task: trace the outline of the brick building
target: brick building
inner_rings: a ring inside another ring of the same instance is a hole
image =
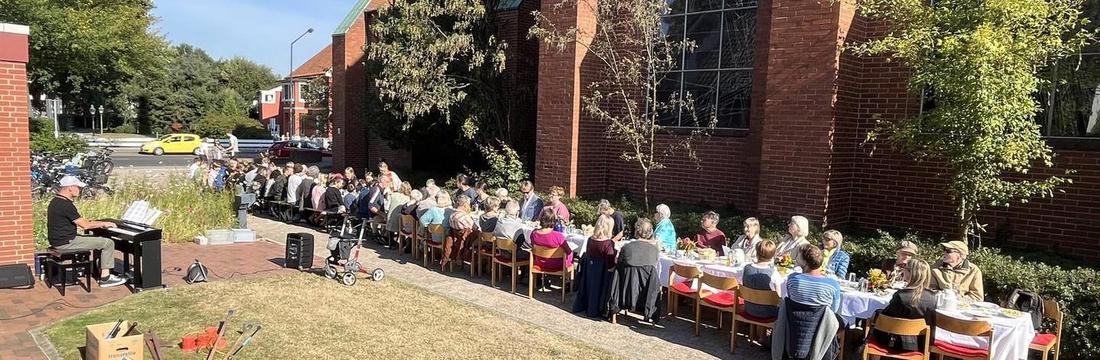
[[[0,227],[0,265],[15,263],[33,263],[34,248],[32,210],[29,167],[30,152],[29,133],[29,97],[26,64],[29,59],[29,51],[28,42],[29,30],[28,26],[0,23],[0,185]]]
[[[319,108],[312,108],[306,104],[305,93],[310,82],[321,77],[327,78],[331,87],[333,58],[332,51],[332,45],[328,45],[298,67],[287,77],[283,81],[281,86],[268,90],[262,90],[257,94],[258,118],[273,134],[295,136],[328,136],[326,129],[331,129],[331,117],[325,118],[326,123],[323,127],[315,121],[302,121],[312,111],[325,111]]]
[[[651,195],[659,200],[731,204],[750,213],[775,216],[804,215],[826,226],[856,225],[950,232],[954,227],[952,205],[945,195],[941,164],[916,162],[889,149],[862,144],[877,117],[888,120],[913,116],[921,111],[921,97],[906,90],[907,69],[883,58],[853,56],[842,51],[843,45],[885,34],[885,27],[857,15],[852,4],[845,2],[778,0],[672,1],[673,12],[664,17],[669,36],[693,39],[699,48],[683,56],[682,69],[670,74],[673,79],[662,93],[691,92],[705,115],[716,114],[720,127],[696,149],[701,162],[698,167],[686,158],[673,159],[651,177]],[[509,42],[509,75],[515,87],[533,87],[534,116],[517,114],[516,121],[536,124],[532,136],[535,150],[534,177],[538,189],[561,184],[572,195],[598,194],[624,189],[640,194],[640,170],[619,159],[620,147],[605,138],[606,126],[584,115],[580,106],[587,87],[603,71],[581,47],[570,47],[561,52],[527,42],[524,29],[532,24],[530,10],[539,9],[560,26],[595,29],[598,25],[586,1],[559,8],[554,0],[502,0],[518,10],[510,17],[499,8],[501,38]],[[1069,84],[1045,95],[1048,111],[1042,117],[1044,133],[1058,154],[1052,174],[1075,168],[1074,183],[1053,199],[1035,199],[1027,204],[985,211],[982,219],[997,238],[1020,247],[1067,249],[1084,258],[1100,259],[1100,241],[1090,235],[1100,233],[1100,125],[1100,102],[1093,104],[1098,80],[1064,75]],[[350,135],[335,134],[334,163],[357,165],[391,151],[361,127],[354,104],[365,89],[359,45],[369,46],[369,23],[374,9],[363,0],[349,14],[347,33],[334,34],[334,52],[348,62],[334,70],[334,104],[335,127]],[[669,128],[686,127],[680,115],[660,119]],[[1100,64],[1100,55],[1083,54],[1085,64]],[[659,140],[673,141],[675,129]],[[516,101],[523,102],[526,94],[517,92]],[[402,166],[416,165],[405,157]]]

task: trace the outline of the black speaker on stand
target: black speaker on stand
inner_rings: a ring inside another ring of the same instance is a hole
[[[312,268],[314,253],[314,238],[312,234],[306,233],[289,233],[286,240],[285,261],[285,267],[290,268],[295,268],[303,270]]]

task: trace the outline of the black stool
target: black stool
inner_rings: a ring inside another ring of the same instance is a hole
[[[65,297],[65,291],[69,273],[78,270],[84,270],[84,287],[87,292],[91,293],[91,281],[93,270],[93,251],[77,249],[75,250],[62,250],[51,247],[46,261],[46,282],[47,286],[52,288],[54,286],[55,274],[60,278],[59,290],[61,295]]]

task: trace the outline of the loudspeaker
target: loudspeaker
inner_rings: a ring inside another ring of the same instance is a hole
[[[306,233],[289,233],[286,240],[285,263],[285,267],[290,268],[297,268],[301,270],[312,268],[314,252],[314,238],[312,234]]]
[[[34,286],[34,279],[30,267],[25,264],[13,264],[9,265],[4,265],[0,266],[0,288],[26,287],[30,288]]]
[[[200,282],[204,282],[208,281],[208,274],[209,270],[206,266],[202,264],[196,258],[195,262],[190,265],[187,270],[187,275],[185,281],[189,284]]]

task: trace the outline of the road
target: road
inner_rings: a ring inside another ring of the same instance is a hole
[[[156,156],[149,154],[139,154],[137,148],[116,148],[112,156],[112,160],[117,168],[180,168],[185,167],[191,163],[195,156],[190,154],[180,154]],[[259,154],[263,149],[244,149],[238,154],[238,158],[253,158]],[[322,171],[330,171],[332,162],[330,157],[325,157],[318,165]],[[275,162],[279,164],[285,163],[285,160]]]

